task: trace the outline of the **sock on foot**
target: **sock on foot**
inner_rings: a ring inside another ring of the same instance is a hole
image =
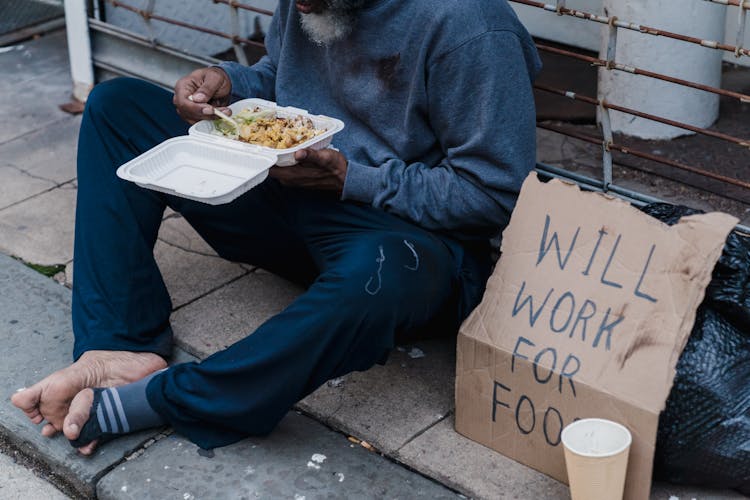
[[[160,372],[156,372],[138,381],[121,387],[105,388],[93,388],[94,396],[88,420],[84,425],[77,439],[69,441],[73,447],[79,448],[97,439],[101,444],[122,435],[154,427],[165,425],[165,421],[149,404],[146,395],[146,387],[151,378]]]

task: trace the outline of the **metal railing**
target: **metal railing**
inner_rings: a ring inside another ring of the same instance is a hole
[[[149,23],[153,20],[212,35],[230,40],[238,61],[244,65],[249,63],[242,47],[243,44],[263,48],[263,43],[240,36],[239,8],[245,10],[272,17],[273,12],[238,2],[234,0],[210,0],[215,4],[222,4],[228,6],[230,17],[230,32],[223,32],[198,25],[156,14],[154,11],[156,0],[149,0],[144,8],[139,8],[133,5],[117,0],[105,0],[108,4],[116,8],[120,8],[140,15],[150,32],[154,32]],[[156,38],[152,36],[152,42],[157,43]]]
[[[745,36],[747,14],[750,9],[750,0],[702,0],[710,2],[739,7],[740,12],[737,35],[737,46],[672,32],[619,19],[614,16],[605,16],[568,8],[563,0],[551,4],[529,0],[509,0],[515,3],[538,8],[548,12],[553,16],[570,16],[580,20],[607,25],[609,30],[606,46],[602,53],[606,53],[606,60],[541,43],[537,44],[538,50],[587,62],[606,71],[616,71],[625,72],[735,99],[742,103],[750,103],[750,95],[731,91],[627,65],[617,60],[617,32],[621,29],[631,30],[647,36],[660,36],[703,47],[732,53],[737,57],[750,56],[750,49],[741,46]],[[750,182],[709,171],[700,167],[679,162],[615,142],[611,126],[610,109],[641,118],[668,125],[730,143],[739,148],[750,148],[750,138],[740,138],[705,128],[699,127],[610,102],[600,92],[597,97],[585,96],[569,90],[536,84],[535,89],[598,107],[597,119],[601,135],[596,136],[547,123],[538,123],[538,127],[587,143],[602,146],[602,181],[586,178],[590,184],[603,191],[622,191],[615,184],[612,176],[613,152],[619,152],[738,187],[750,189]]]
[[[541,165],[540,170],[557,177],[565,176],[579,183],[586,182],[590,187],[619,194],[635,200],[650,200],[654,199],[615,185],[613,178],[613,152],[629,155],[745,189],[750,189],[750,182],[709,171],[698,166],[686,164],[624,145],[615,141],[611,125],[610,110],[675,127],[726,142],[737,148],[750,148],[750,138],[737,137],[707,128],[699,127],[610,102],[600,92],[596,97],[583,95],[570,90],[537,84],[536,89],[596,107],[600,135],[596,136],[547,123],[538,123],[539,128],[559,133],[586,143],[600,145],[602,153],[602,180],[588,178],[547,165]],[[750,49],[742,46],[745,36],[750,0],[701,0],[738,8],[737,43],[733,45],[648,26],[610,16],[596,14],[566,7],[565,0],[558,0],[554,3],[546,3],[533,0],[509,0],[515,3],[537,8],[550,13],[550,21],[554,22],[554,16],[569,16],[584,22],[593,22],[608,26],[609,32],[605,49],[600,57],[552,46],[541,42],[536,44],[540,51],[583,61],[607,71],[622,72],[662,81],[737,100],[741,103],[750,103],[750,95],[642,69],[617,60],[617,32],[622,29],[633,31],[646,36],[659,36],[709,49],[729,52],[738,57],[750,57]],[[143,8],[121,0],[102,0],[112,7],[125,10],[140,16],[152,35],[147,42],[154,48],[166,50],[153,35],[152,22],[156,21],[223,38],[230,41],[238,62],[247,64],[244,46],[263,47],[262,42],[240,35],[239,10],[254,12],[263,16],[272,16],[273,12],[234,0],[204,0],[207,5],[220,6],[229,10],[230,23],[226,32],[167,17],[154,12],[156,0],[143,0]],[[94,21],[94,27],[98,30],[104,29]]]

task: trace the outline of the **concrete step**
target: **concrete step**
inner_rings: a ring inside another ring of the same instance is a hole
[[[4,395],[0,400],[0,438],[10,446],[42,463],[47,473],[70,485],[74,490],[85,496],[92,496],[97,481],[113,467],[151,438],[155,436],[157,432],[142,432],[114,441],[101,449],[90,458],[83,459],[62,435],[49,440],[40,434],[40,427],[31,423],[24,414],[10,403],[10,396],[19,389],[31,385],[47,374],[70,364],[73,340],[70,318],[71,291],[5,255],[0,255],[0,350],[4,361],[0,365],[0,393]]]
[[[269,437],[248,439],[207,453],[185,439],[176,435],[163,439],[148,449],[145,454],[116,468],[99,482],[97,492],[99,500],[137,500],[148,498],[188,500],[199,499],[261,498],[316,499],[443,499],[458,498],[457,494],[374,453],[350,442],[342,435],[334,432],[308,418],[291,411]]]

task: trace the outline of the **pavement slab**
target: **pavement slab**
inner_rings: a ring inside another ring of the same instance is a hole
[[[250,334],[265,321],[285,308],[303,289],[281,278],[261,270],[257,270],[181,308],[173,313],[171,322],[178,346],[199,358],[203,358],[236,342]]]
[[[182,215],[167,208],[159,233],[159,240],[170,245],[195,254],[215,257],[218,255],[193,228]]]
[[[76,154],[78,137],[81,120],[81,116],[68,116],[58,121],[0,145],[0,156],[2,163],[14,166],[30,176],[50,181],[56,184],[61,184],[72,181],[76,176]]]
[[[455,493],[380,456],[348,441],[345,437],[308,418],[291,411],[268,437],[247,439],[233,445],[205,452],[183,438],[174,435],[158,441],[141,456],[115,468],[100,481],[96,489],[99,500],[118,500],[151,498],[185,500],[216,498],[282,498],[302,500],[329,499],[416,499],[449,499],[458,497]]]
[[[385,365],[377,365],[365,372],[355,372],[339,379],[332,380],[298,403],[298,408],[334,428],[368,442],[381,452],[391,455],[421,432],[443,419],[452,411],[454,404],[455,339],[420,341],[413,345],[403,346],[393,351]]]
[[[470,497],[480,499],[570,499],[570,494],[567,486],[535,470],[513,460],[465,437],[455,431],[452,415],[409,442],[395,454],[394,458],[420,472]],[[748,498],[732,490],[721,490],[657,482],[652,487],[651,500],[738,500]]]
[[[13,119],[0,120],[0,144],[42,128],[46,125],[68,118],[70,115],[58,109],[58,105],[71,101],[71,83],[69,71],[65,68],[67,64],[67,40],[65,31],[61,30],[31,42],[24,42],[15,46],[14,50],[5,51],[0,56],[0,65],[3,69],[3,82],[7,89],[14,89],[13,99],[4,99],[0,105],[1,116],[12,116]]]
[[[27,262],[44,265],[65,264],[73,258],[73,242],[76,189],[74,183],[69,183],[0,211],[0,252],[18,257]]]
[[[0,350],[3,354],[3,361],[0,365],[0,423],[0,437],[22,453],[43,463],[49,473],[59,477],[82,495],[92,495],[96,480],[155,433],[139,433],[113,441],[89,458],[81,457],[62,436],[50,439],[40,436],[40,427],[33,424],[16,408],[11,405],[9,398],[17,389],[29,386],[48,374],[71,363],[73,334],[70,323],[71,291],[5,255],[0,255],[0,287],[3,299],[0,303]]]
[[[456,433],[454,429],[454,421],[452,417],[444,420],[417,437],[397,452],[395,458],[418,471],[431,477],[473,498],[488,499],[569,499],[568,487],[561,483]]]
[[[52,189],[56,187],[56,183],[46,179],[35,176],[12,164],[7,163],[4,156],[0,155],[0,210],[26,199]]]
[[[155,256],[172,299],[173,307],[177,309],[218,288],[248,273],[249,269],[242,265],[230,262],[217,256],[215,252],[180,214],[168,209],[163,220],[155,250]]]
[[[184,250],[161,241],[157,241],[154,252],[157,263],[160,269],[171,298],[173,307],[178,308],[183,306],[247,273],[242,267],[217,257],[213,257]]]
[[[254,269],[253,267],[232,263],[220,258],[216,254],[180,215],[169,210],[162,224],[154,252],[155,256],[170,294],[174,308],[178,308],[232,281]],[[64,271],[58,280],[71,288],[73,281],[73,262],[68,262]]]
[[[53,33],[49,33],[38,38],[17,43],[11,47],[3,47],[7,51],[0,55],[4,63],[8,65],[3,80],[10,85],[21,85],[30,78],[39,75],[47,76],[57,73],[67,73],[68,78],[70,78],[68,65],[69,61],[67,47],[67,39],[64,29]]]

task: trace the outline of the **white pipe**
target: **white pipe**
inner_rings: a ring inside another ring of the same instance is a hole
[[[86,0],[64,0],[67,37],[71,75],[73,82],[73,95],[75,99],[85,102],[94,84],[94,77],[86,7]]]
[[[599,69],[599,95],[610,102],[701,127],[709,127],[718,117],[720,96],[666,82],[625,73]],[[696,82],[717,87],[721,86],[721,70],[722,52],[664,37],[646,36],[637,32],[619,29],[616,58],[618,62]],[[686,33],[699,38],[711,40],[724,40],[726,6],[689,0],[628,0],[603,0],[603,6],[607,15],[677,33]],[[613,111],[611,115],[613,131],[648,139],[669,139],[684,135],[686,131],[648,120]],[[610,27],[604,27],[601,55],[606,58]]]

